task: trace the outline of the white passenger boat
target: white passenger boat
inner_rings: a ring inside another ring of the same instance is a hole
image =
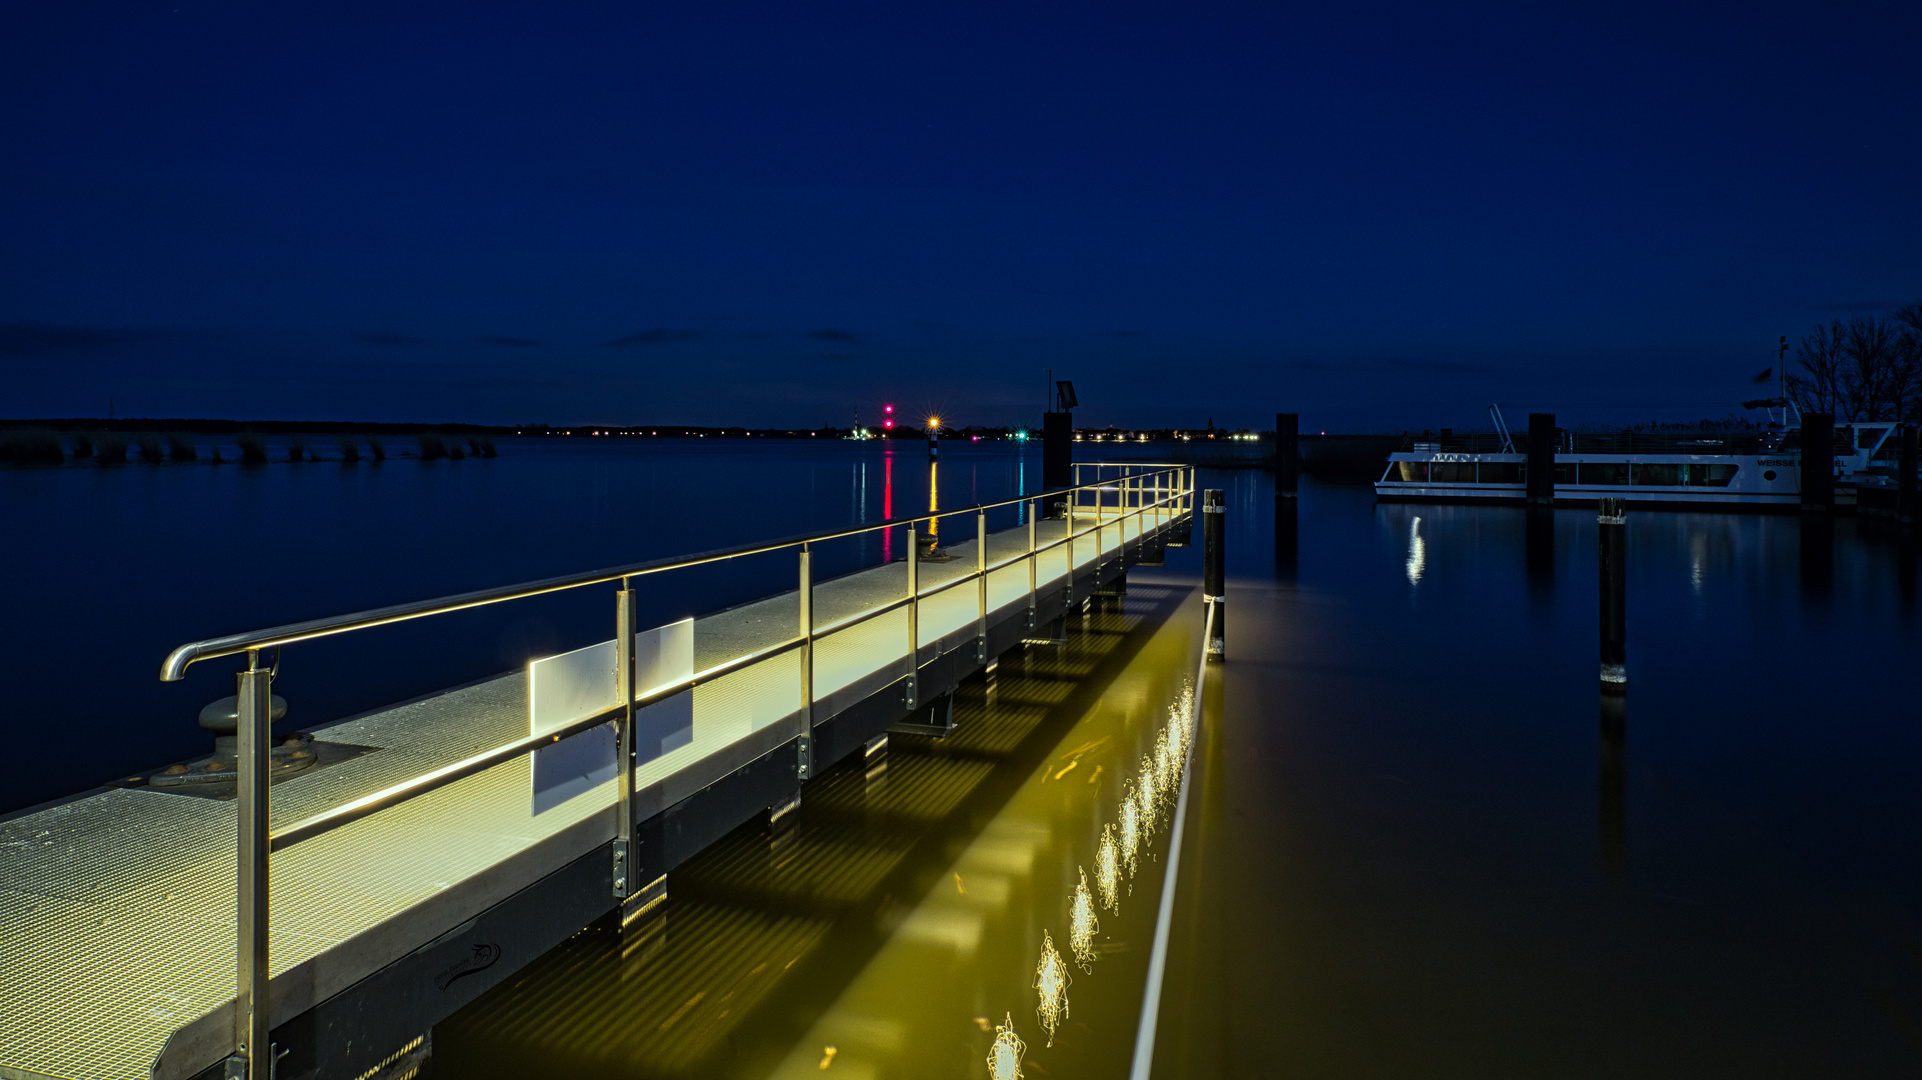
[[[1559,432],[1554,461],[1554,497],[1559,501],[1593,501],[1605,497],[1622,497],[1639,504],[1712,505],[1793,508],[1799,504],[1802,468],[1799,427],[1782,422],[1760,432],[1663,434]],[[1490,407],[1494,433],[1452,434],[1414,442],[1389,455],[1386,471],[1375,484],[1378,499],[1398,501],[1521,502],[1525,497],[1527,455],[1510,435],[1497,408]],[[1895,422],[1837,423],[1834,428],[1835,505],[1853,506],[1858,484],[1877,484],[1883,474],[1892,474],[1898,445]]]

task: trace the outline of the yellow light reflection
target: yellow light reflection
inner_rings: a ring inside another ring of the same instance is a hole
[[[1077,964],[1085,973],[1089,973],[1096,958],[1092,942],[1099,925],[1092,896],[1089,890],[1085,870],[1078,868],[1079,881],[1071,902],[1070,919],[1070,945]]]
[[[1033,985],[1038,994],[1036,1010],[1037,1019],[1048,1032],[1048,1046],[1052,1046],[1052,1040],[1060,1023],[1069,1017],[1068,989],[1072,981],[1063,959],[1052,943],[1051,933],[1044,931],[1044,939]]]
[[[1120,867],[1113,825],[1103,825],[1096,856],[1096,882],[1102,906],[1112,912],[1118,912]]]
[[[1161,796],[1160,777],[1155,767],[1155,759],[1151,753],[1142,758],[1138,766],[1139,780],[1135,788],[1135,799],[1138,809],[1139,829],[1144,840],[1157,830]]]
[[[995,1035],[987,1058],[990,1080],[1019,1080],[1023,1076],[1021,1065],[1026,1046],[1013,1029],[1011,1014],[1007,1014],[1005,1022],[995,1027]]]
[[[1119,849],[1120,861],[1130,878],[1135,874],[1137,866],[1137,851],[1141,835],[1136,785],[1132,780],[1124,783],[1119,825]]]
[[[1411,585],[1418,585],[1425,571],[1425,542],[1419,531],[1422,518],[1416,515],[1411,522],[1405,571]]]

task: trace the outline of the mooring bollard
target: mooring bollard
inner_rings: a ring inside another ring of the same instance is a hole
[[[1625,693],[1627,679],[1625,664],[1625,552],[1625,500],[1619,497],[1601,498],[1598,518],[1600,581],[1600,680],[1604,692]]]
[[[1214,606],[1213,632],[1206,644],[1207,660],[1220,661],[1225,659],[1225,497],[1222,489],[1205,489],[1202,501],[1204,561],[1203,583],[1204,601]]]

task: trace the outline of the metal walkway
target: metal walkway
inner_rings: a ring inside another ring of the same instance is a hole
[[[1117,475],[1045,497],[1072,505],[1066,520],[1035,517],[1043,496],[922,517],[971,519],[977,534],[924,562],[910,532],[910,558],[816,584],[808,581],[809,547],[904,522],[581,576],[182,646],[169,665],[244,652],[266,688],[262,649],[399,620],[601,583],[791,547],[800,553],[802,588],[694,621],[692,672],[536,737],[530,730],[529,675],[519,671],[314,730],[322,741],[374,749],[272,784],[266,830],[243,827],[258,803],[193,797],[155,789],[115,789],[0,823],[0,1076],[13,1080],[190,1077],[241,1068],[250,1014],[285,1056],[279,1076],[360,1077],[407,1046],[407,1039],[611,908],[650,899],[643,886],[739,823],[800,794],[802,780],[881,733],[1183,530],[1192,518],[1192,470],[1182,467],[1127,465],[1101,468]],[[632,805],[623,829],[619,773],[537,813],[530,750],[604,729],[632,742],[636,714],[678,700],[692,720],[677,738],[627,754]],[[243,867],[259,874],[262,914],[250,920]],[[985,527],[991,510],[1018,511],[1024,523],[995,532]],[[250,974],[236,937],[265,953]]]

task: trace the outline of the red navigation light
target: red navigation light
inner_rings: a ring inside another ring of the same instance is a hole
[[[891,429],[893,425],[893,421],[890,417],[884,420],[884,428]]]

